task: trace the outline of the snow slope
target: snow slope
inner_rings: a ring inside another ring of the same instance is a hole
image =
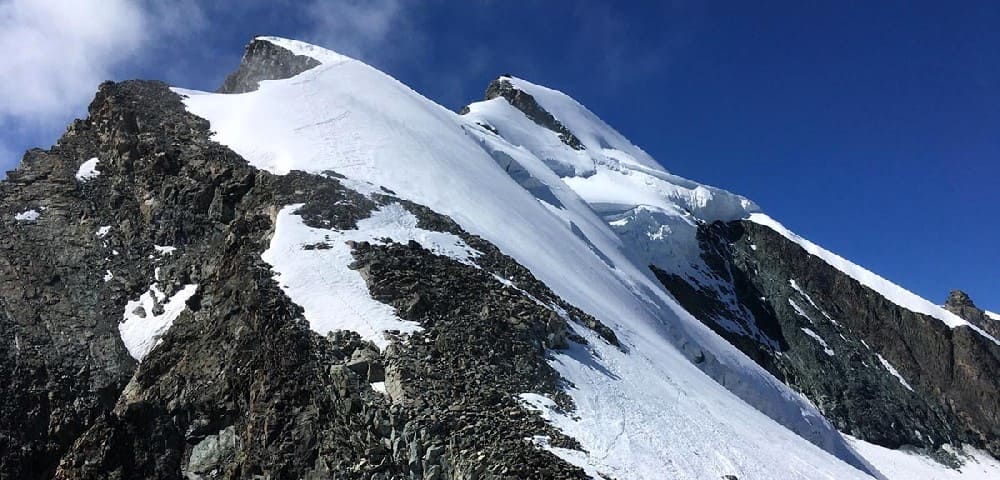
[[[951,480],[988,480],[1000,478],[1000,462],[983,452],[967,446],[961,450],[951,452],[964,462],[960,469],[953,469],[938,463],[926,456],[911,452],[889,449],[847,436],[851,445],[888,479]]]
[[[552,450],[569,461],[622,478],[714,478],[731,474],[743,478],[867,478],[855,453],[816,409],[682,309],[651,275],[644,262],[653,257],[677,262],[679,268],[691,268],[698,222],[753,217],[759,209],[747,199],[672,175],[575,101],[558,92],[510,77],[580,138],[586,150],[564,148],[554,133],[535,124],[500,98],[471,105],[469,115],[458,116],[363,63],[308,44],[271,37],[261,37],[292,52],[317,58],[322,64],[288,80],[264,81],[256,92],[228,95],[176,89],[191,112],[209,120],[217,139],[258,167],[280,175],[296,169],[319,173],[330,169],[348,177],[351,186],[379,185],[451,217],[468,231],[486,238],[529,269],[560,296],[609,325],[627,347],[626,353],[603,342],[591,332],[574,326],[591,342],[554,355],[553,366],[575,386],[568,391],[578,408],[570,417],[556,413],[543,397],[526,392],[526,399],[562,430],[580,441],[587,453]],[[376,306],[346,268],[343,241],[385,227],[401,239],[416,235],[399,215],[386,223],[383,217],[349,232],[308,229],[288,206],[279,215],[275,235],[266,256],[288,296],[304,307],[307,319],[319,331],[348,327],[376,340],[381,331],[402,326],[391,311]],[[447,239],[438,239],[453,254],[474,262],[474,254]],[[329,313],[360,306],[365,312],[333,321]],[[316,287],[332,283],[339,300],[318,295]],[[302,244],[325,241],[332,249],[305,251]]]

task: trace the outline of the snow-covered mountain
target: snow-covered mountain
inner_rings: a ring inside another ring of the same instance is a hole
[[[504,75],[488,85],[485,99],[453,113],[371,66],[313,45],[274,37],[258,37],[218,94],[140,82],[103,85],[86,120],[78,121],[51,151],[33,150],[0,187],[5,238],[0,323],[7,350],[0,377],[12,380],[3,408],[3,473],[68,478],[528,478],[890,478],[986,478],[1000,474],[1000,380],[991,375],[1000,364],[1000,344],[979,321],[933,304],[793,233],[744,197],[678,177],[566,94]],[[12,412],[38,404],[46,396],[46,408],[19,419]],[[60,382],[48,372],[88,372]],[[33,260],[27,245],[51,239]]]

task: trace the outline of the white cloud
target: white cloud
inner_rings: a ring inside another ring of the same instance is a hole
[[[154,39],[160,36],[177,34],[204,25],[204,19],[195,3],[190,0],[175,2],[150,2],[131,0],[0,0],[0,51],[4,52],[4,71],[0,78],[0,122],[13,119],[22,125],[26,122],[42,124],[54,118],[61,121],[70,112],[76,112],[90,99],[100,82],[113,77],[114,69],[134,57]]]
[[[119,0],[8,0],[0,4],[0,51],[5,52],[5,72],[0,77],[0,97],[5,99],[0,108],[0,115],[19,117],[47,117],[65,113],[69,105],[78,105],[90,97],[100,81],[109,77],[111,68],[134,53],[143,43],[145,36],[145,18],[143,10],[135,3]]]

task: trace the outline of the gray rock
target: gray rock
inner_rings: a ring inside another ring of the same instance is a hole
[[[238,70],[230,74],[219,89],[217,93],[244,93],[257,90],[260,81],[283,79],[289,78],[319,65],[318,61],[310,57],[297,55],[268,41],[255,39],[247,47]]]

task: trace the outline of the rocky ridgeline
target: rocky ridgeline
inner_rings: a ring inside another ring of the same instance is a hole
[[[428,479],[585,478],[582,471],[534,445],[529,438],[546,435],[552,445],[578,448],[517,400],[521,392],[546,393],[565,409],[573,409],[562,380],[546,361],[550,351],[583,342],[568,322],[595,330],[605,341],[618,345],[612,330],[558,298],[524,268],[483,239],[468,234],[448,218],[388,194],[367,197],[343,186],[334,173],[275,176],[253,168],[235,153],[210,140],[208,123],[186,112],[178,96],[160,82],[103,83],[85,120],[77,120],[51,150],[32,150],[0,186],[0,394],[0,478],[263,478],[423,478]],[[424,330],[394,342],[383,352],[349,331],[320,336],[311,330],[300,309],[280,290],[261,254],[268,246],[277,211],[289,204],[303,204],[296,212],[309,226],[334,230],[352,229],[380,205],[400,202],[418,218],[422,229],[453,232],[478,251],[477,268],[430,252],[415,244],[355,243],[355,267],[364,275],[373,297],[395,307],[400,317],[420,323]],[[132,359],[117,331],[127,304],[156,284],[168,297],[187,285],[198,285],[184,310],[140,364]],[[274,75],[291,75],[299,68],[280,51],[253,46],[225,88],[238,91],[268,77],[268,65],[285,65]],[[80,164],[97,157],[99,174],[77,179]],[[385,381],[387,395],[372,389],[371,382]],[[27,209],[40,213],[32,220],[19,219]]]
[[[582,150],[586,148],[578,138],[567,128],[547,111],[537,103],[533,96],[515,87],[511,82],[509,75],[504,75],[494,80],[488,86],[483,100],[489,100],[499,97],[506,99],[510,104],[522,112],[535,123],[556,133],[562,142],[576,150]],[[491,129],[496,133],[494,127],[486,126],[486,128]],[[468,111],[463,109],[462,114]]]
[[[949,295],[944,305],[944,308],[985,331],[996,338],[1000,338],[1000,322],[987,316],[985,311],[977,307],[968,294],[960,290],[952,290]]]
[[[267,80],[286,79],[320,65],[318,61],[308,56],[296,55],[270,42],[255,40],[248,45],[240,67],[226,78],[217,93],[244,93],[257,90],[260,81]]]
[[[721,314],[733,320],[733,313],[716,294],[682,278],[651,266],[664,285],[690,311],[785,383],[806,395],[838,429],[864,440],[891,448],[910,446],[925,450],[946,463],[955,459],[940,448],[946,443],[975,445],[1000,455],[1000,378],[994,374],[1000,367],[1000,347],[969,328],[949,328],[940,320],[903,309],[767,227],[745,221],[701,225],[698,232],[703,258],[713,277],[721,281],[749,315],[734,320],[755,326],[773,341],[765,343],[733,332],[712,319]],[[950,309],[964,317],[976,317],[982,312],[953,294]]]

